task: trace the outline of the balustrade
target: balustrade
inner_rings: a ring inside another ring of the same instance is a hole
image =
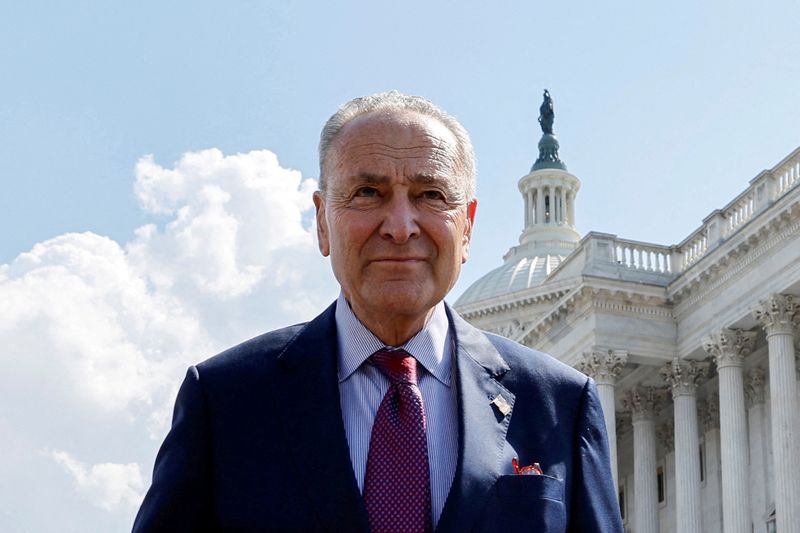
[[[755,199],[755,194],[751,187],[746,196],[737,202],[731,207],[723,212],[723,216],[727,219],[726,230],[726,236],[731,234],[736,229],[751,219],[754,213]]]
[[[684,270],[699,259],[706,252],[708,243],[705,228],[701,228],[701,230],[696,232],[694,237],[681,247],[684,259],[683,264]]]
[[[777,176],[778,196],[782,195],[796,184],[800,178],[800,154],[797,154],[782,165],[772,174]]]
[[[613,244],[614,258],[616,262],[629,268],[634,269],[651,272],[666,273],[672,273],[669,248],[656,245],[652,245],[620,239],[615,239]]]
[[[722,210],[713,212],[702,225],[678,245],[670,247],[618,238],[614,236],[591,237],[604,241],[603,247],[610,243],[611,258],[617,265],[633,270],[658,274],[679,274],[689,268],[707,253],[709,246],[716,247],[755,217],[757,212],[770,202],[777,201],[800,182],[800,148],[771,170],[763,172],[751,182],[750,186]],[[540,190],[536,200],[536,207],[543,215],[537,214],[537,222],[551,223],[555,221],[572,224],[574,195],[569,191],[547,187]],[[548,197],[548,206],[544,205],[543,197]],[[547,210],[550,216],[543,214]],[[587,242],[584,246],[593,246]],[[608,261],[608,254],[603,258]]]

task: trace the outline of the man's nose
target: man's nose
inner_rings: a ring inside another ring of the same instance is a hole
[[[395,195],[386,206],[382,223],[380,229],[380,234],[383,238],[391,240],[397,243],[403,243],[411,239],[419,236],[420,230],[417,221],[417,212],[412,200],[404,195]]]

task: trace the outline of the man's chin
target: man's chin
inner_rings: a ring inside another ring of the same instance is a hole
[[[383,283],[379,288],[364,294],[364,311],[373,317],[384,316],[408,317],[408,318],[425,315],[436,305],[441,298],[436,298],[416,280],[403,280]]]

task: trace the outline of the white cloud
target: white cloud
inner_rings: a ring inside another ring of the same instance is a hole
[[[79,461],[66,452],[55,450],[56,451],[44,451],[71,476],[78,491],[92,503],[108,511],[114,510],[122,506],[137,507],[141,501],[145,488],[144,480],[139,465],[135,463],[124,464],[106,463],[100,463],[89,466]]]
[[[336,296],[329,267],[318,252],[313,221],[312,192],[317,188],[314,180],[302,178],[299,172],[281,167],[274,153],[264,150],[227,156],[215,148],[186,154],[169,169],[158,165],[150,155],[137,162],[135,192],[144,211],[171,217],[161,228],[152,223],[137,229],[136,237],[126,248],[131,264],[159,292],[168,292],[193,309],[215,338],[226,344],[271,328],[309,318]]]
[[[276,155],[264,150],[228,156],[215,149],[185,154],[172,168],[161,167],[150,155],[136,163],[135,193],[144,211],[155,220],[137,229],[132,240],[123,244],[93,233],[65,234],[40,243],[0,269],[0,426],[15,434],[15,441],[28,443],[28,449],[70,449],[87,464],[60,450],[47,455],[70,473],[80,493],[102,508],[118,514],[137,504],[145,487],[140,472],[150,470],[156,447],[168,427],[174,396],[186,367],[224,348],[269,329],[309,319],[325,307],[337,294],[327,261],[317,252],[311,195],[317,183],[279,165]],[[24,480],[25,472],[16,466],[0,456],[0,471]],[[98,462],[110,457],[120,464]]]
[[[136,167],[136,193],[142,207],[147,211],[175,216],[162,233],[153,226],[141,228],[130,248],[133,256],[160,274],[154,281],[163,286],[190,283],[192,289],[224,299],[249,293],[260,283],[279,285],[281,280],[275,277],[285,254],[314,252],[316,248],[315,234],[302,224],[303,212],[311,208],[310,197],[317,184],[312,180],[302,180],[299,172],[281,168],[274,153],[264,150],[225,157],[218,149],[184,154],[172,170],[161,167],[149,156],[140,159]]]
[[[64,395],[58,400],[82,403],[89,408],[105,411],[123,411],[133,402],[150,402],[161,384],[158,379],[173,362],[184,363],[199,350],[208,349],[213,344],[197,321],[174,296],[149,290],[145,278],[136,272],[123,249],[112,240],[91,233],[63,235],[38,244],[29,252],[22,254],[5,269],[5,279],[0,282],[0,345],[4,346],[6,372],[17,372],[22,379],[37,379],[39,387],[46,386],[51,394]]]

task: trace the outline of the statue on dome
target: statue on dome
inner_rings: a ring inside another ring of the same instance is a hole
[[[544,99],[540,107],[540,113],[538,120],[544,134],[553,134],[554,111],[552,99],[548,90],[545,88],[543,95]]]

